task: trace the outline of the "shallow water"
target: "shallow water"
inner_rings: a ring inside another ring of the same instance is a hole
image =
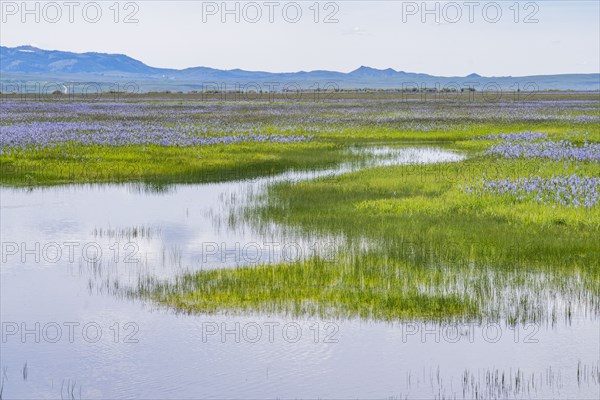
[[[325,171],[295,172],[248,181],[193,185],[176,185],[158,193],[135,185],[78,185],[29,190],[1,188],[2,267],[1,271],[2,367],[2,398],[206,398],[325,397],[492,398],[596,398],[599,390],[599,322],[591,316],[549,326],[523,325],[512,328],[503,323],[447,325],[406,322],[393,324],[360,320],[328,321],[265,315],[181,315],[142,301],[118,296],[120,288],[136,284],[140,277],[150,276],[168,279],[186,271],[298,259],[316,254],[326,255],[342,243],[344,238],[296,236],[276,225],[258,228],[234,216],[249,201],[275,181],[308,179],[351,171],[369,166],[419,162],[459,161],[463,156],[436,148],[371,148],[353,150],[375,156],[371,161],[350,163]]]

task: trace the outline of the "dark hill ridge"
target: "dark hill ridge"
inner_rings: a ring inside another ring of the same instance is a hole
[[[139,74],[152,74],[163,73],[170,70],[154,68],[125,55],[119,54],[109,54],[92,52],[84,53],[77,53],[58,51],[44,50],[30,46],[21,46],[16,48],[0,47],[0,71],[5,72],[30,73],[105,73],[109,72]]]
[[[224,84],[228,87],[250,83],[281,88],[287,85],[297,87],[322,87],[357,88],[472,87],[480,90],[493,83],[492,89],[499,87],[514,89],[518,87],[525,89],[534,87],[538,90],[560,89],[583,90],[600,90],[600,74],[580,74],[546,75],[522,77],[483,77],[475,73],[462,77],[443,77],[411,72],[397,71],[391,68],[383,69],[362,66],[348,73],[322,70],[279,73],[256,71],[247,71],[239,69],[223,70],[200,66],[181,69],[156,68],[123,54],[111,54],[92,52],[80,53],[52,50],[45,50],[30,46],[21,46],[12,48],[0,46],[0,79],[3,83],[10,82],[33,82],[37,81],[68,82],[118,82],[126,80],[134,81],[147,90],[198,90],[202,85],[215,83]]]

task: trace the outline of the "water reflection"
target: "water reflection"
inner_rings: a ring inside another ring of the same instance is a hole
[[[597,321],[581,316],[553,328],[540,327],[532,337],[531,327],[522,326],[521,336],[515,339],[515,327],[502,320],[498,337],[489,326],[475,324],[458,326],[459,341],[441,325],[414,322],[390,323],[355,320],[324,320],[317,318],[296,318],[259,313],[252,315],[182,315],[145,301],[121,296],[123,287],[133,287],[144,275],[168,280],[189,271],[292,260],[317,255],[325,257],[347,243],[344,237],[301,234],[273,224],[254,224],[239,216],[249,199],[258,199],[267,186],[277,182],[305,180],[380,165],[458,161],[463,156],[437,148],[372,148],[352,150],[368,157],[326,170],[289,172],[260,179],[193,185],[153,185],[143,184],[66,186],[28,190],[1,188],[2,277],[2,398],[83,398],[364,397],[486,397],[592,397],[599,391]]]

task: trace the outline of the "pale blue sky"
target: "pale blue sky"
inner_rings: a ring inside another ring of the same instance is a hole
[[[48,22],[55,16],[53,9],[47,8],[47,19],[40,8],[40,22],[35,22],[33,13],[22,22],[22,9],[15,11],[8,3],[21,7],[21,1],[9,2],[2,0],[3,20],[0,30],[0,43],[5,46],[29,44],[48,49],[56,49],[80,52],[91,51],[127,54],[152,66],[178,68],[205,66],[224,69],[264,70],[277,72],[321,69],[349,71],[361,65],[450,76],[476,72],[485,76],[569,73],[598,73],[600,69],[600,6],[598,1],[538,1],[524,10],[525,2],[520,2],[519,22],[515,23],[514,1],[497,1],[503,11],[499,21],[493,24],[484,18],[483,7],[487,5],[487,19],[495,18],[494,6],[487,1],[479,1],[473,12],[474,23],[468,20],[469,7],[462,1],[456,1],[463,16],[453,23],[458,9],[439,1],[440,21],[436,24],[434,15],[428,15],[425,22],[421,21],[421,1],[411,3],[420,8],[416,10],[406,1],[336,1],[325,10],[326,1],[320,1],[319,23],[314,22],[314,9],[309,9],[315,1],[298,1],[303,14],[297,23],[287,22],[283,16],[283,6],[292,2],[278,1],[273,14],[274,22],[268,22],[268,7],[261,1],[256,1],[262,12],[262,18],[255,23],[247,22],[255,17],[255,9],[247,5],[244,19],[243,6],[248,2],[240,2],[240,22],[236,23],[232,14],[224,24],[221,20],[221,1],[212,3],[220,9],[203,21],[203,7],[210,12],[210,2],[192,1],[137,1],[136,23],[125,24],[121,19],[135,8],[124,9],[125,2],[120,3],[119,23],[114,22],[114,10],[109,9],[115,0],[99,1],[103,15],[96,24],[84,21],[81,8],[88,1],[80,1],[81,7],[74,10],[74,23],[68,21],[68,9],[61,5],[62,17],[55,23]],[[336,23],[323,23],[324,16],[335,11]],[[534,11],[538,23],[523,23],[524,18]],[[288,5],[288,18],[293,19],[295,14],[293,5]],[[434,7],[434,2],[428,2],[428,7]],[[90,7],[89,16],[94,16]]]

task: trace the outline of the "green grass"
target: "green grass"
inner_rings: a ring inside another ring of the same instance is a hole
[[[13,186],[37,186],[79,183],[139,182],[155,184],[201,183],[248,179],[276,174],[289,169],[299,169],[322,168],[334,165],[350,158],[341,146],[329,143],[267,144],[263,143],[244,143],[228,145],[217,145],[201,147],[127,146],[118,147],[100,146],[62,145],[41,150],[29,150],[0,157],[1,184]]]
[[[157,188],[176,183],[198,183],[254,178],[293,169],[301,170],[330,167],[358,157],[345,150],[355,145],[433,145],[463,152],[470,157],[463,162],[371,168],[349,174],[296,183],[282,183],[272,187],[240,216],[260,228],[276,222],[293,237],[342,237],[334,263],[317,257],[291,263],[201,272],[179,276],[175,282],[142,281],[133,295],[146,297],[178,310],[191,313],[260,312],[387,320],[410,319],[444,320],[492,318],[512,321],[555,322],[557,318],[600,313],[600,209],[575,209],[516,200],[509,196],[475,196],[465,193],[459,186],[488,179],[577,174],[600,177],[600,165],[592,163],[560,163],[541,160],[503,160],[483,155],[493,141],[471,139],[488,134],[528,131],[547,132],[552,140],[567,139],[580,145],[585,140],[600,143],[600,129],[596,120],[581,121],[574,116],[598,117],[600,104],[597,93],[541,93],[523,102],[486,103],[476,95],[474,101],[419,101],[418,94],[400,102],[397,93],[339,94],[339,100],[255,102],[204,101],[197,95],[156,94],[130,100],[162,107],[136,118],[169,124],[181,104],[199,108],[185,117],[199,127],[229,124],[233,127],[250,125],[261,133],[315,135],[315,142],[296,144],[269,144],[249,143],[195,147],[128,146],[122,147],[66,145],[0,154],[0,185],[31,186],[97,182],[142,182]],[[68,118],[101,121],[126,117],[92,114]],[[44,121],[43,114],[29,116]],[[535,104],[528,100],[549,100]]]
[[[502,160],[476,154],[467,160],[459,163],[378,167],[338,176],[297,183],[283,183],[269,188],[260,206],[246,209],[246,217],[256,224],[278,222],[295,235],[310,237],[317,235],[344,237],[345,241],[334,264],[317,257],[295,263],[204,272],[184,276],[174,285],[145,282],[140,291],[164,304],[189,312],[261,312],[391,320],[404,319],[444,320],[453,319],[505,318],[509,321],[553,322],[561,315],[571,317],[586,309],[600,312],[600,246],[600,210],[543,205],[529,201],[517,202],[508,197],[477,197],[464,193],[459,184],[480,180],[482,176],[494,178],[572,173],[600,176],[600,166],[595,163],[560,163],[537,160]]]
[[[430,293],[421,293],[415,282],[397,278],[409,272],[424,285],[432,279],[444,280],[444,270],[414,269],[400,263],[392,267],[380,258],[365,256],[343,262],[331,263],[317,258],[291,265],[284,264],[271,266],[266,265],[255,268],[241,268],[233,270],[218,270],[183,276],[174,284],[163,284],[155,282],[143,282],[137,295],[147,296],[182,311],[207,313],[222,312],[241,312],[256,311],[296,315],[317,315],[323,317],[360,317],[370,319],[395,319],[419,316],[434,319],[476,317],[478,309],[475,303],[458,294]]]
[[[583,141],[583,135],[574,131],[572,127],[546,124],[501,124],[481,123],[445,131],[423,132],[403,130],[391,127],[363,127],[351,128],[343,126],[319,134],[314,142],[289,144],[247,143],[198,147],[173,147],[153,145],[143,146],[87,146],[75,144],[63,144],[45,148],[9,152],[0,155],[0,185],[11,186],[44,186],[77,183],[105,183],[140,182],[162,185],[182,183],[201,183],[247,179],[271,175],[292,169],[301,170],[332,167],[342,162],[357,158],[344,151],[348,146],[371,144],[377,145],[386,144],[429,144],[466,151],[473,154],[489,146],[489,141],[475,141],[470,138],[497,132],[544,131],[556,138],[568,136],[575,142]],[[600,142],[600,129],[586,129],[588,140]],[[274,126],[264,128],[265,133],[307,134],[303,131],[280,132]]]
[[[249,131],[267,134],[315,135],[315,142],[299,144],[271,144],[249,143],[200,147],[129,146],[114,147],[65,144],[53,147],[0,154],[0,184],[11,186],[55,185],[73,183],[123,182],[172,183],[198,183],[258,177],[291,169],[321,168],[344,161],[349,156],[341,150],[350,145],[369,143],[433,143],[471,152],[481,151],[487,144],[482,141],[471,141],[472,137],[502,132],[539,131],[548,132],[553,138],[572,137],[574,141],[582,141],[585,133],[588,140],[600,142],[600,130],[594,121],[576,122],[568,119],[545,120],[549,116],[579,115],[598,116],[600,103],[598,93],[537,93],[533,96],[506,92],[499,103],[485,102],[482,93],[442,94],[424,101],[423,94],[375,91],[362,93],[341,92],[327,95],[317,100],[306,94],[301,95],[302,101],[287,101],[279,94],[273,102],[255,101],[219,101],[221,95],[205,100],[206,94],[153,93],[128,97],[124,105],[139,104],[147,106],[147,111],[130,114],[117,112],[113,114],[74,110],[55,115],[29,111],[29,101],[20,101],[23,109],[3,119],[2,125],[23,122],[135,122],[154,123],[174,127],[181,123],[197,128],[198,134],[216,136],[232,131],[243,135]],[[47,100],[48,107],[76,105],[79,100],[69,101]],[[521,111],[521,105],[530,106],[533,100],[548,101],[532,111]],[[5,100],[18,102],[21,97],[8,95]],[[552,105],[559,100],[564,109]],[[31,104],[44,106],[41,100]]]

